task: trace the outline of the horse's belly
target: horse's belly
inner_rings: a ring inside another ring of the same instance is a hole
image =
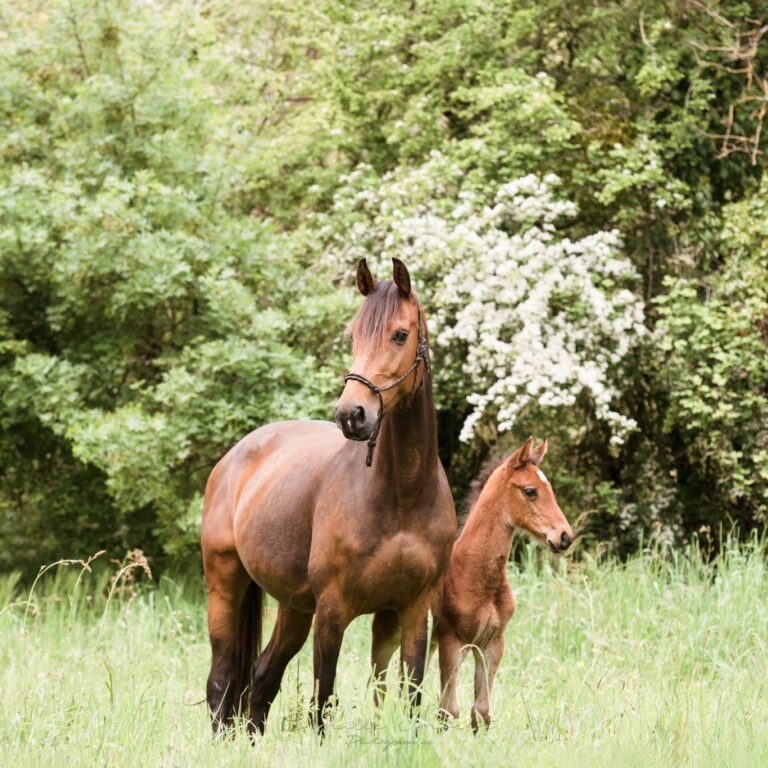
[[[292,579],[278,571],[269,572],[257,565],[256,567],[245,567],[252,579],[268,594],[281,604],[296,611],[311,613],[315,612],[315,597],[307,580]]]
[[[314,611],[314,598],[306,574],[306,564],[295,558],[295,553],[282,551],[271,547],[267,541],[256,541],[246,546],[238,545],[240,559],[249,575],[263,590],[278,601],[298,610]]]

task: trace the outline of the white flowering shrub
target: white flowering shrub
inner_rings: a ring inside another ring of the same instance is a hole
[[[597,418],[609,425],[614,443],[620,441],[636,424],[616,409],[620,365],[644,331],[642,302],[631,289],[639,280],[629,260],[622,256],[619,232],[601,231],[573,240],[561,232],[577,212],[574,203],[556,199],[557,177],[526,176],[497,187],[491,200],[470,189],[461,189],[461,171],[436,152],[427,163],[415,170],[394,172],[381,179],[365,166],[346,179],[347,185],[336,198],[335,213],[346,221],[349,227],[333,235],[327,257],[348,264],[362,256],[401,257],[413,272],[432,312],[433,352],[442,399],[464,398],[471,409],[460,434],[463,441],[510,430],[525,410],[568,408],[585,394]],[[388,265],[381,264],[381,274],[388,274]]]

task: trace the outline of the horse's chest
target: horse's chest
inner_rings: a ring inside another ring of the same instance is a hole
[[[442,574],[444,567],[441,548],[423,536],[411,533],[399,533],[381,539],[373,549],[360,557],[358,575],[345,584],[347,591],[354,594],[355,598],[370,611],[385,607],[397,607],[408,604],[418,595],[433,586]]]

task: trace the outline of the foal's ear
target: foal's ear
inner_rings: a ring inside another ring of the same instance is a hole
[[[372,275],[367,265],[365,258],[361,258],[358,262],[356,276],[356,282],[358,289],[363,296],[367,296],[373,289],[375,284],[375,280]]]
[[[400,259],[393,257],[393,277],[394,281],[397,286],[400,293],[403,298],[409,298],[411,294],[411,283],[408,269]]]
[[[532,465],[538,466],[546,454],[548,445],[546,437],[539,446],[531,450],[528,460]]]
[[[518,468],[523,466],[530,461],[530,458],[533,446],[533,438],[532,436],[527,439],[525,443],[514,452],[511,455],[508,460],[509,464],[512,469]]]

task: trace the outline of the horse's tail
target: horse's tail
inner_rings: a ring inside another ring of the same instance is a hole
[[[234,642],[234,658],[235,668],[234,681],[235,705],[238,710],[244,711],[246,707],[246,701],[244,697],[250,684],[253,665],[255,660],[261,652],[264,602],[262,589],[253,581],[249,585],[240,607]]]

